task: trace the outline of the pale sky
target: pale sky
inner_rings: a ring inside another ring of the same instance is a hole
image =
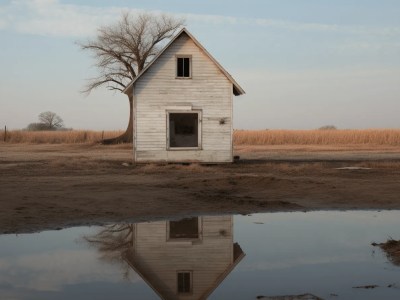
[[[246,91],[246,95],[234,98],[234,127],[238,129],[312,129],[332,124],[340,128],[400,128],[400,0],[263,0],[231,1],[225,0],[128,0],[30,0],[0,0],[0,126],[12,129],[20,129],[37,120],[38,113],[45,111],[54,111],[62,117],[68,128],[102,130],[125,129],[128,121],[128,97],[101,88],[87,97],[80,93],[87,79],[97,74],[92,66],[94,61],[87,52],[82,52],[74,42],[95,36],[98,26],[116,22],[123,10],[162,12],[186,18],[187,28],[232,75]]]

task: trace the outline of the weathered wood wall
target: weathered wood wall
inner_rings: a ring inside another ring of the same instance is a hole
[[[182,33],[135,84],[134,91],[136,118],[136,161],[140,162],[149,161],[190,161],[213,162],[232,162],[232,108],[233,88],[232,84],[213,62],[197,46],[186,34]],[[202,149],[196,150],[167,150],[166,110],[170,107],[183,107],[191,106],[193,110],[202,110]],[[176,79],[176,55],[192,55],[192,79]],[[220,119],[224,119],[225,123],[220,125]]]
[[[190,241],[169,240],[167,235],[168,229],[168,222],[164,221],[158,222],[136,224],[135,239],[133,248],[135,264],[138,269],[143,270],[142,275],[146,277],[145,280],[158,289],[158,292],[166,299],[179,299],[181,298],[177,293],[177,271],[193,271],[193,294],[182,296],[182,299],[201,299],[202,295],[211,289],[212,291],[219,283],[218,279],[229,267],[233,262],[233,224],[231,216],[211,216],[209,217],[201,217],[202,231],[202,238],[197,241],[189,242]]]

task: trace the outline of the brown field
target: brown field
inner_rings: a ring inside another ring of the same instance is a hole
[[[395,146],[400,146],[400,129],[367,129],[363,130],[258,130],[254,131],[248,130],[234,130],[234,145],[335,145],[339,146],[354,145],[372,145]],[[122,131],[95,131],[83,130],[61,131],[48,131],[38,132],[15,130],[7,133],[6,141],[9,143],[31,143],[35,144],[46,143],[52,144],[67,143],[97,143],[103,138],[107,138],[114,137],[122,133]],[[0,131],[0,142],[4,142],[4,131]]]
[[[123,131],[92,131],[88,130],[44,131],[34,131],[16,130],[6,132],[6,143],[23,143],[40,144],[44,143],[51,144],[58,144],[65,143],[69,144],[82,143],[97,143],[103,139],[111,138],[119,135],[123,133]],[[5,133],[3,130],[0,134],[0,142],[5,142]]]
[[[234,144],[237,145],[319,145],[383,145],[400,146],[400,129],[366,129],[362,130],[259,130],[255,131],[245,130],[236,130],[234,133]]]
[[[129,164],[132,158],[131,145],[104,146],[97,144],[38,144],[0,143],[0,233],[24,232],[60,228],[67,226],[127,221],[140,221],[181,216],[205,214],[249,213],[265,211],[300,211],[334,209],[400,209],[400,146],[386,145],[257,145],[240,145],[235,147],[235,154],[242,158],[235,164],[207,165],[152,164],[133,166]],[[371,169],[337,169],[344,167],[362,167]]]

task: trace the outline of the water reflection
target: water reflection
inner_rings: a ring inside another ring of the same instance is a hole
[[[111,225],[106,225],[101,228],[95,235],[87,235],[83,237],[91,246],[96,248],[100,254],[99,259],[111,263],[117,263],[120,265],[123,272],[123,277],[126,279],[130,278],[130,270],[129,265],[126,264],[124,258],[124,253],[129,252],[132,247],[132,241],[134,240],[134,236],[135,224],[115,224]]]
[[[334,294],[340,299],[360,299],[364,300],[387,299],[400,299],[400,267],[389,262],[384,252],[370,243],[384,241],[389,238],[400,240],[400,211],[369,211],[327,212],[315,212],[277,213],[255,214],[251,216],[206,216],[176,220],[97,227],[79,227],[33,234],[0,236],[0,299],[38,299],[42,300],[59,299],[98,299],[200,299],[254,299],[258,296],[268,299],[275,296],[312,294],[325,299],[332,299]],[[242,260],[244,254],[235,239],[246,251],[246,258]],[[375,289],[355,288],[375,285]],[[120,270],[130,279],[124,281]]]
[[[238,243],[234,243],[233,236],[233,216],[203,216],[170,221],[161,221],[149,223],[140,223],[124,225],[113,225],[102,228],[96,235],[84,237],[88,242],[99,250],[102,259],[112,262],[118,261],[123,267],[125,276],[129,276],[130,269],[134,270],[162,299],[206,299],[222,282],[242,259],[245,255]]]
[[[383,243],[378,244],[374,242],[374,243],[371,244],[374,246],[379,246],[385,253],[389,261],[393,263],[395,265],[400,266],[400,240],[395,240],[391,238],[390,239]]]

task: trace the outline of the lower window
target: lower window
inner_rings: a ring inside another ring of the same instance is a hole
[[[178,293],[191,293],[192,291],[192,280],[191,275],[192,275],[191,271],[182,271],[177,273],[177,285]]]
[[[169,145],[168,143],[169,148],[199,148],[199,136],[200,113],[196,112],[195,113],[191,112],[185,113],[187,112],[172,113],[172,112],[168,114],[169,130],[168,128]]]

